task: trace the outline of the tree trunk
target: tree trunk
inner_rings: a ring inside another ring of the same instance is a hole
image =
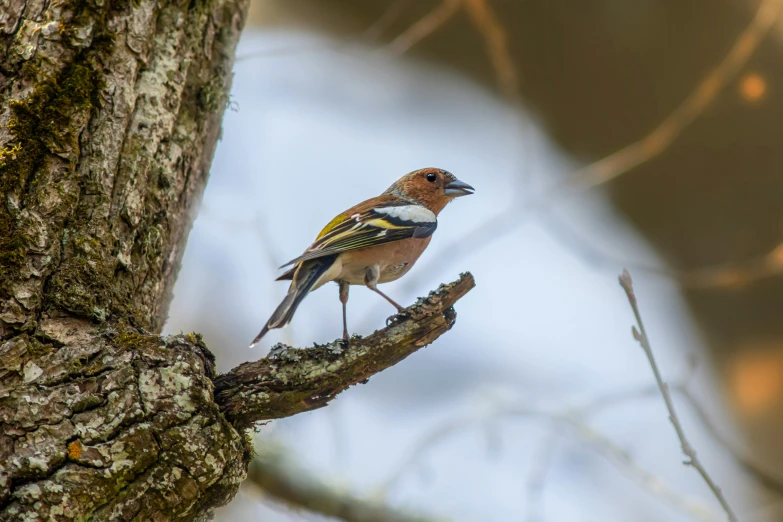
[[[0,19],[2,59],[0,74],[0,176],[3,198],[0,208],[0,466],[0,520],[119,519],[151,520],[194,517],[231,498],[245,475],[250,445],[222,416],[211,398],[212,357],[197,337],[164,339],[141,332],[161,330],[195,206],[204,190],[227,99],[235,48],[244,22],[247,0],[172,1],[60,0],[11,0]]]
[[[3,196],[0,206],[0,520],[189,520],[209,518],[212,507],[228,503],[245,477],[252,449],[244,430],[256,420],[278,418],[325,405],[342,390],[395,363],[446,332],[454,323],[453,303],[473,287],[469,273],[412,307],[389,327],[369,337],[307,350],[280,348],[267,358],[241,366],[218,379],[212,355],[197,335],[159,337],[195,208],[205,187],[230,84],[233,56],[247,7],[246,0],[130,1],[92,0],[12,0],[0,17],[0,126],[0,180]]]

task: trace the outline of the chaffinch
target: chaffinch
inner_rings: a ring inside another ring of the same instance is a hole
[[[346,309],[349,285],[364,285],[384,298],[400,312],[403,308],[377,288],[377,284],[397,280],[409,271],[428,245],[437,226],[437,216],[450,201],[457,197],[472,194],[474,189],[445,170],[434,168],[426,168],[407,173],[381,195],[367,200],[352,207],[337,216],[323,228],[312,245],[300,256],[281,266],[294,266],[276,280],[292,280],[287,294],[250,346],[256,345],[269,330],[288,326],[297,308],[308,293],[331,281],[338,282],[343,314],[343,339],[348,339]]]

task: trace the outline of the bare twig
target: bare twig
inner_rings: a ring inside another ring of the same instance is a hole
[[[659,370],[641,317],[629,272],[625,270],[619,278],[620,284],[626,293],[634,314],[638,327],[634,326],[632,330],[634,337],[644,350],[654,374],[656,381],[669,413],[669,418],[675,430],[680,442],[682,450],[687,459],[684,463],[696,469],[719,502],[726,513],[730,522],[737,522],[737,518],[724,496],[720,488],[714,481],[698,458],[695,450],[687,439],[679,419],[677,416],[668,386],[663,380]]]
[[[442,0],[435,8],[392,41],[388,47],[390,51],[396,54],[403,54],[419,42],[436,31],[448,21],[456,14],[460,7],[462,0]]]
[[[370,499],[358,497],[348,492],[334,487],[297,466],[286,454],[284,450],[270,441],[264,441],[250,465],[247,480],[273,499],[294,508],[304,509],[310,512],[339,519],[348,522],[433,522],[438,519],[407,512]]]

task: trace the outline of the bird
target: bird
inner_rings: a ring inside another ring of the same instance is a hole
[[[339,214],[326,225],[303,254],[284,264],[279,268],[292,267],[276,279],[291,281],[287,294],[250,345],[255,346],[269,330],[287,326],[304,298],[311,292],[331,281],[338,283],[343,319],[343,339],[348,342],[347,304],[350,285],[362,285],[381,296],[400,312],[405,309],[379,289],[376,285],[397,280],[409,271],[429,244],[435,230],[439,213],[455,198],[473,194],[475,189],[446,170],[435,168],[424,168],[410,172],[399,179],[380,195],[364,201]]]

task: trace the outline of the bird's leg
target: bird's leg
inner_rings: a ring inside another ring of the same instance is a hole
[[[343,324],[343,339],[348,342],[349,336],[347,326],[347,303],[349,295],[349,284],[342,280],[338,282],[339,288],[339,297],[342,304]]]
[[[382,292],[377,288],[377,284],[380,274],[380,269],[378,265],[372,265],[366,269],[365,278],[365,285],[370,289],[380,295],[396,308],[399,313],[403,312],[404,308]]]

